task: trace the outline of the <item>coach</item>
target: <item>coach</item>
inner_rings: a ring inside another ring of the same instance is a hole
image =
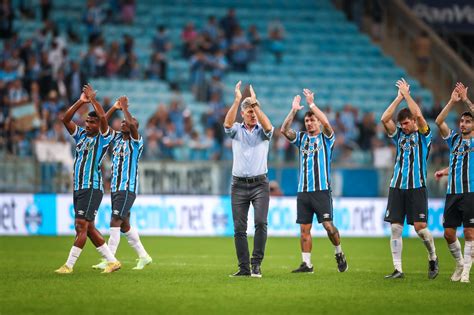
[[[269,203],[269,183],[267,177],[267,162],[269,147],[269,142],[273,133],[273,126],[261,109],[252,86],[250,85],[250,97],[245,98],[240,106],[243,123],[235,122],[242,95],[240,90],[241,80],[236,84],[234,102],[226,115],[224,125],[225,131],[232,139],[233,162],[232,175],[231,199],[234,228],[234,239],[239,265],[239,270],[230,276],[238,277],[243,276],[261,277],[261,265],[264,255],[267,233],[267,219]],[[247,236],[247,221],[250,201],[254,208],[255,233],[253,254],[250,262]],[[252,267],[250,271],[250,263]]]

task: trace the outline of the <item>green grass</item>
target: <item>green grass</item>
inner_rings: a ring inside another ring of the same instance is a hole
[[[443,239],[436,239],[441,271],[437,279],[427,280],[427,254],[419,239],[405,239],[403,257],[405,280],[386,280],[382,276],[393,271],[388,239],[350,238],[343,239],[343,247],[350,267],[347,273],[337,273],[332,247],[327,239],[321,238],[313,239],[313,261],[316,273],[297,275],[288,272],[300,264],[299,244],[297,238],[268,238],[266,256],[262,266],[263,278],[228,278],[229,274],[236,271],[236,260],[232,238],[192,238],[142,237],[143,242],[155,262],[140,272],[131,270],[135,262],[134,253],[123,237],[117,255],[123,263],[123,269],[116,273],[105,275],[89,268],[100,258],[91,243],[87,244],[71,275],[56,275],[52,271],[64,263],[73,241],[73,237],[0,237],[0,314],[125,314],[150,313],[159,314],[332,314],[409,314],[474,314],[474,290],[472,284],[451,283],[449,278],[454,268],[454,262]]]

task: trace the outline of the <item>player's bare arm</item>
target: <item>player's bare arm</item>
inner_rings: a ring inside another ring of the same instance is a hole
[[[77,126],[73,121],[72,123],[72,119],[77,110],[83,105],[89,103],[89,99],[87,97],[83,92],[80,97],[66,112],[63,118],[62,117],[62,121],[69,133],[72,134],[76,131]]]
[[[408,108],[415,118],[419,129],[423,134],[427,132],[429,128],[425,119],[419,106],[410,95],[409,85],[403,77],[402,79],[397,81],[396,85],[399,89],[400,92],[406,101],[408,105]]]
[[[304,106],[300,105],[301,97],[302,96],[298,95],[296,96],[295,96],[292,103],[292,107],[289,113],[285,119],[282,125],[281,129],[281,133],[290,141],[294,141],[296,137],[296,132],[292,129],[291,128],[292,123],[298,111],[302,109],[303,107]]]
[[[446,167],[446,168],[439,170],[434,173],[435,177],[435,178],[438,182],[442,177],[447,176],[448,176],[449,172],[449,167]]]
[[[256,95],[252,86],[251,84],[249,88],[250,92],[250,97],[252,102],[251,105],[254,110],[258,120],[262,126],[263,130],[266,132],[270,132],[273,128],[271,123],[267,116],[265,114],[261,109],[257,102],[257,100]]]
[[[394,134],[396,130],[396,124],[393,119],[393,116],[396,110],[399,105],[403,100],[403,95],[402,95],[400,90],[398,90],[397,96],[388,107],[381,117],[381,121],[387,134],[390,136]]]
[[[100,126],[100,130],[101,134],[106,134],[109,129],[108,122],[106,118],[105,112],[100,104],[96,99],[96,93],[93,88],[90,84],[86,84],[83,89],[84,94],[88,97],[96,112],[98,117],[99,117]]]
[[[242,94],[240,90],[241,85],[241,81],[240,81],[236,84],[235,89],[235,94],[234,101],[231,107],[227,113],[225,117],[224,126],[226,128],[231,128],[234,123],[235,122],[239,107],[241,99],[242,99]]]
[[[468,87],[466,87],[460,82],[459,81],[456,85],[456,90],[459,95],[461,99],[468,107],[471,112],[474,113],[474,105],[469,99],[467,93],[468,95]]]
[[[121,110],[119,101],[117,100],[111,108],[106,112],[105,117],[106,115],[106,120],[109,121],[112,116],[117,110]]]
[[[332,127],[327,117],[318,107],[314,102],[314,94],[311,90],[307,89],[303,89],[303,94],[304,94],[309,107],[316,117],[321,123],[323,127],[323,132],[327,137],[331,137],[332,136],[334,132]]]
[[[441,136],[444,138],[448,137],[450,132],[450,129],[445,121],[449,113],[454,106],[456,102],[460,101],[460,97],[458,93],[456,88],[455,88],[452,93],[450,99],[447,104],[440,113],[437,117],[435,121],[440,131]]]
[[[128,109],[129,105],[127,96],[123,96],[119,98],[119,100],[120,106],[124,115],[126,121],[130,129],[131,137],[134,139],[139,139],[139,135],[136,123],[135,122]]]

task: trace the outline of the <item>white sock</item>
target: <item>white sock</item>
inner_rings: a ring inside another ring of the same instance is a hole
[[[313,267],[312,266],[311,259],[311,252],[302,252],[302,257],[303,263],[304,261],[309,268]]]
[[[78,247],[74,246],[72,246],[69,255],[67,259],[66,264],[69,268],[73,268],[73,267],[80,255],[82,251],[82,249]]]
[[[457,265],[463,265],[464,263],[464,262],[461,249],[461,245],[459,241],[460,240],[456,238],[456,241],[451,244],[448,244],[448,246],[449,250],[456,261]]]
[[[339,243],[339,245],[335,246],[335,254],[343,253],[342,252],[342,247]]]
[[[433,237],[429,230],[425,228],[418,231],[417,232],[417,233],[421,239],[422,239],[424,244],[428,251],[429,260],[435,260],[437,259],[436,250]]]
[[[474,251],[474,241],[465,241],[464,254],[464,271],[462,272],[469,272],[471,268],[472,264],[472,255]]]
[[[129,244],[136,252],[140,258],[147,257],[148,255],[141,242],[137,231],[132,227],[131,227],[129,231],[124,234],[127,238]]]
[[[96,248],[103,258],[107,260],[107,262],[116,262],[117,260],[110,250],[110,249],[107,244],[108,243],[105,243],[101,246]]]
[[[110,236],[108,242],[108,246],[113,255],[115,255],[120,242],[120,227],[111,227],[110,230]]]
[[[391,248],[392,254],[393,264],[396,270],[402,272],[402,254],[403,244],[401,234],[402,236],[403,226],[396,224],[391,224]]]

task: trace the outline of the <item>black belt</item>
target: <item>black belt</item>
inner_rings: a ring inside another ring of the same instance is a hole
[[[263,181],[267,179],[267,175],[265,174],[261,175],[260,175],[252,177],[241,177],[233,176],[233,178],[235,181],[248,183],[248,184],[255,183]]]

